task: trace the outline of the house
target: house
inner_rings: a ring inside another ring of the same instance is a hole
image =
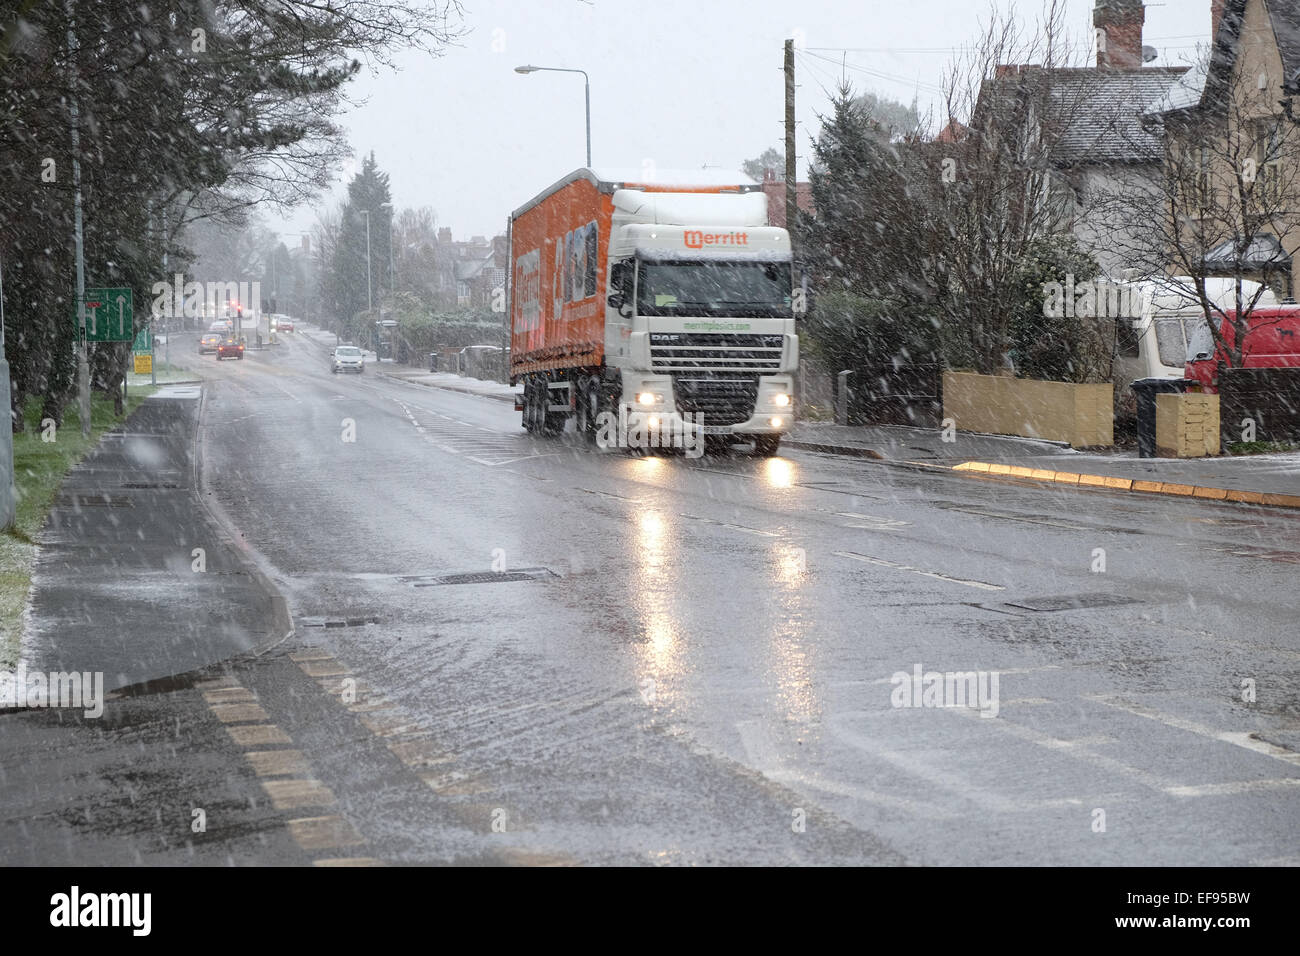
[[[450,227],[441,227],[437,233],[438,244],[435,262],[437,277],[434,283],[434,296],[437,309],[445,311],[460,309],[491,310],[494,302],[494,290],[505,287],[508,262],[508,245],[505,235],[498,235],[489,240],[482,236],[474,236],[468,241],[454,241]]]
[[[1300,7],[1291,0],[1212,0],[1213,41],[1208,66],[1154,111],[1166,139],[1166,163],[1171,176],[1191,179],[1202,209],[1183,210],[1190,231],[1204,248],[1201,266],[1206,274],[1253,279],[1267,284],[1280,299],[1293,298],[1300,285],[1300,133],[1297,97],[1300,92]]]
[[[762,187],[768,201],[768,224],[775,227],[787,228],[786,204],[787,198],[784,177],[780,175],[776,169],[769,168],[764,171]],[[815,212],[811,182],[806,182],[796,182],[795,196],[797,207],[801,212],[814,216]]]
[[[1159,132],[1142,121],[1145,114],[1168,99],[1189,68],[1144,66],[1156,53],[1141,43],[1145,14],[1141,0],[1097,0],[1093,15],[1097,49],[1095,67],[1044,67],[1036,64],[1002,65],[982,85],[969,129],[951,122],[941,135],[941,142],[959,143],[973,135],[1007,138],[1012,162],[1033,167],[1041,158],[1047,167],[1036,202],[1051,206],[1050,220],[1058,231],[1071,231],[1097,260],[1104,274],[1115,277],[1139,263],[1134,250],[1143,248],[1142,225],[1117,218],[1107,196],[1157,183],[1162,175],[1164,151]],[[1023,127],[1012,136],[1006,136],[1008,123]],[[1159,257],[1161,249],[1145,250],[1151,261]]]

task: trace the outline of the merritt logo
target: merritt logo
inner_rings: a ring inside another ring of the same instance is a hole
[[[717,233],[705,233],[701,231],[688,230],[683,234],[686,248],[697,249],[712,245],[729,245],[748,246],[747,232]]]

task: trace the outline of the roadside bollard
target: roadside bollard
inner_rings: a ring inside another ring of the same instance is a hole
[[[849,390],[848,379],[853,374],[851,370],[845,370],[838,373],[837,378],[837,386],[835,398],[835,424],[840,425],[848,425],[848,396]]]

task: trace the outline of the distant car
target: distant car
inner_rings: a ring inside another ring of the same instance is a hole
[[[360,348],[353,346],[339,346],[334,349],[331,360],[332,373],[337,373],[341,371],[355,371],[362,374],[364,368],[364,355]]]
[[[232,337],[228,337],[221,342],[217,349],[217,360],[219,361],[224,358],[231,357],[243,360],[245,347],[244,344],[238,340]]]
[[[221,334],[226,334],[234,331],[234,323],[232,319],[214,321],[210,326],[209,331]]]
[[[276,330],[280,332],[294,332],[294,323],[290,320],[279,320],[276,325]]]
[[[215,332],[204,333],[199,340],[199,350],[200,354],[217,351],[223,340],[223,336]]]

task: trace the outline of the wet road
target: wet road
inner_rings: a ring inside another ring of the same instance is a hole
[[[1300,644],[1295,625],[1300,518],[1283,512],[938,476],[806,452],[755,458],[638,458],[525,436],[508,404],[364,375],[331,376],[320,347],[300,336],[240,362],[202,362],[207,384],[200,432],[206,483],[241,542],[289,602],[297,633],[229,678],[202,685],[213,708],[255,699],[284,737],[263,750],[299,762],[280,776],[329,788],[328,817],[358,839],[296,843],[391,863],[483,860],[529,863],[1300,864]],[[962,678],[925,695],[929,674],[977,672],[981,706],[946,706]],[[248,843],[243,860],[295,862],[280,840]],[[227,789],[252,776],[241,761],[222,780]]]

